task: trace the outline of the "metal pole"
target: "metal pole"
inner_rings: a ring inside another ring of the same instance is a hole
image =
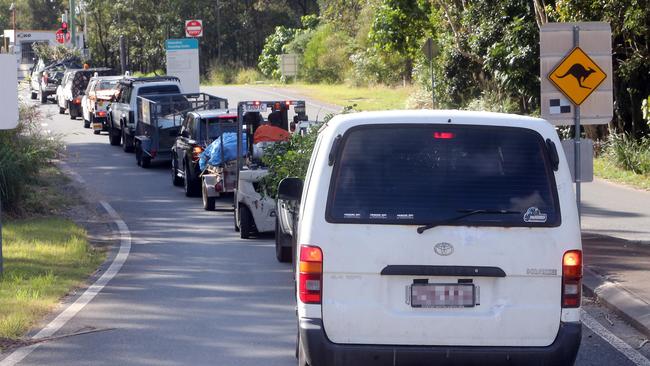
[[[126,55],[126,48],[124,36],[120,36],[119,38],[120,60],[121,72],[123,76],[127,70]]]
[[[581,145],[580,138],[581,127],[580,122],[580,105],[575,105],[574,131],[574,168],[576,188],[576,201],[579,221],[581,218],[581,176],[580,153],[580,149]],[[573,40],[574,48],[579,46],[579,33],[580,31],[579,26],[574,26],[573,31]]]
[[[76,42],[75,17],[76,13],[75,8],[75,0],[70,0],[69,5],[70,3],[70,18],[69,29],[71,37],[71,40],[73,48],[76,48],[77,45]]]
[[[430,68],[431,78],[431,82],[432,92],[431,90],[432,96],[432,109],[435,109],[435,85],[434,81],[433,64],[433,57],[431,57],[430,60]]]
[[[0,198],[0,276],[4,273],[3,268],[3,262],[2,243],[2,209],[1,196]]]
[[[217,15],[216,13],[217,23],[217,60],[221,61],[221,45],[220,24],[220,7],[219,0],[217,0],[216,3],[216,7]]]

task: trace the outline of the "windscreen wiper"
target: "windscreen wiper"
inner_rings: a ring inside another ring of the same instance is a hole
[[[478,214],[522,214],[518,211],[508,210],[486,209],[461,209],[456,212],[463,212],[463,214],[458,216],[434,223],[418,227],[416,231],[420,234],[427,230],[438,226],[445,225],[455,222],[467,217]]]

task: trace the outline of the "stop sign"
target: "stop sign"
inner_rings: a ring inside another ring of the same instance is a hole
[[[185,29],[186,37],[202,37],[203,33],[202,21],[200,20],[187,20],[185,23]]]
[[[55,37],[56,35],[56,41],[59,43],[63,44],[65,41],[65,36],[62,29],[60,29],[56,32]]]

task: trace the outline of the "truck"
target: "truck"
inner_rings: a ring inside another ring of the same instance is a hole
[[[134,147],[137,164],[143,168],[148,168],[153,160],[162,161],[172,161],[172,149],[179,134],[182,122],[190,112],[213,109],[227,109],[228,103],[226,99],[203,93],[174,93],[172,94],[153,94],[137,97],[137,116],[134,126]]]
[[[115,147],[121,145],[125,152],[134,152],[135,117],[137,110],[137,98],[141,96],[145,96],[165,94],[178,94],[183,92],[179,78],[170,76],[141,77],[137,78],[132,76],[127,73],[123,79],[119,82],[117,90],[117,95],[111,103],[108,115],[109,143]]]
[[[255,133],[262,123],[278,118],[277,125],[289,135],[290,118],[289,120],[289,112],[293,112],[293,124],[308,120],[304,100],[296,101],[243,101],[238,104],[237,163],[237,174],[234,192],[234,222],[235,230],[239,232],[241,238],[246,239],[262,233],[275,231],[277,223],[276,219],[277,213],[275,200],[261,189],[260,181],[268,174],[268,167],[264,166],[262,159],[264,146],[255,143]]]

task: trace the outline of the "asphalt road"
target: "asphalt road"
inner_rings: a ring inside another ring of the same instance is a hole
[[[289,265],[275,262],[272,238],[242,241],[234,231],[232,212],[203,212],[199,198],[186,198],[180,188],[172,187],[168,165],[159,165],[146,170],[136,166],[134,156],[108,144],[107,134],[96,136],[82,126],[82,121],[59,115],[54,104],[41,107],[47,116],[44,128],[63,136],[67,146],[67,163],[86,183],[88,189],[111,204],[127,224],[132,236],[131,253],[118,275],[57,334],[64,334],[91,328],[112,330],[45,342],[19,364],[28,365],[293,365],[296,328],[293,292]],[[603,339],[585,328],[577,365],[635,365]],[[271,99],[281,97],[254,89],[229,87],[209,90],[229,98],[232,106],[239,98]],[[615,317],[596,305],[585,307],[596,318]],[[623,324],[617,324],[625,339],[633,342],[639,336]],[[313,115],[328,110],[308,103],[308,114]],[[220,207],[228,208],[232,200],[223,200]]]

